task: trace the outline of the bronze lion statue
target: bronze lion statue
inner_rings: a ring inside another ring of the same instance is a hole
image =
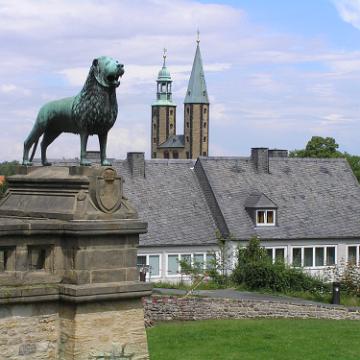
[[[39,112],[35,123],[29,135],[24,142],[23,165],[30,166],[34,157],[39,138],[43,135],[41,146],[41,161],[43,166],[49,166],[52,164],[47,161],[46,154],[47,147],[63,132],[79,134],[81,142],[80,165],[92,165],[86,158],[86,152],[88,136],[97,134],[99,139],[100,149],[101,164],[105,166],[110,164],[106,157],[107,135],[109,130],[114,124],[116,120],[118,109],[116,94],[116,89],[120,84],[119,78],[124,74],[124,66],[117,61],[109,57],[102,56],[93,60],[88,76],[84,85],[79,94],[73,97],[52,101],[42,106]],[[29,160],[29,151],[34,144],[34,147]]]

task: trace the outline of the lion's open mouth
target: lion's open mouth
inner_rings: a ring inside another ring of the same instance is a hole
[[[120,74],[116,75],[108,75],[106,78],[107,82],[110,84],[112,84],[116,86],[119,86],[120,83],[119,78],[120,77],[121,79],[122,75],[123,74]]]

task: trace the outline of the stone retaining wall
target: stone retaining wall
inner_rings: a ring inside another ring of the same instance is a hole
[[[187,320],[228,319],[257,318],[303,318],[347,320],[360,320],[360,309],[351,309],[340,306],[309,304],[299,304],[280,302],[253,300],[243,300],[193,297],[185,298],[170,296],[152,296],[143,299],[145,314],[145,321],[147,326],[156,321]]]

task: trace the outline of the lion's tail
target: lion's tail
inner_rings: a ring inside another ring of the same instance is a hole
[[[38,138],[33,146],[33,148],[30,158],[30,162],[32,162],[35,155],[35,154],[37,147],[39,139]]]

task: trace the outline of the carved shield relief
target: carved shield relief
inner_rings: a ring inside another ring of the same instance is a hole
[[[122,178],[117,176],[117,174],[115,170],[111,168],[105,168],[101,175],[96,177],[96,201],[99,208],[104,212],[108,213],[112,213],[116,211],[120,207],[122,198]]]

